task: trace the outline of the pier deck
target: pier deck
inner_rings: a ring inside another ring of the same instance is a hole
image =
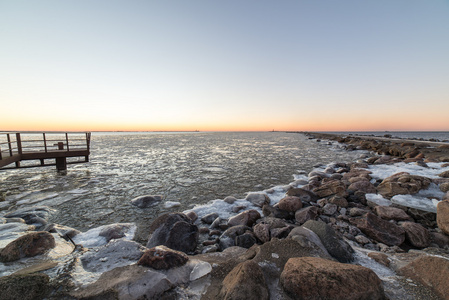
[[[82,163],[89,161],[91,132],[0,132],[0,170],[4,169],[21,168],[48,166],[56,166],[57,170],[67,170],[67,164]],[[20,164],[24,161],[38,161],[38,164]],[[78,160],[68,161],[67,158],[78,158]]]

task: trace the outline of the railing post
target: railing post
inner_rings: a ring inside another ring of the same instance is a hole
[[[10,156],[13,156],[13,153],[11,141],[10,135],[8,132],[7,136],[9,151]]]
[[[22,146],[21,137],[20,133],[16,133],[16,139],[18,150],[18,154],[22,154]]]
[[[16,133],[16,141],[18,149],[18,151],[19,157],[22,153],[22,145],[20,133]],[[16,167],[19,168],[20,166],[20,160],[15,162]]]
[[[68,133],[65,133],[66,140],[67,150],[68,151],[70,151],[69,144]]]
[[[44,143],[45,153],[49,152],[47,150],[47,148],[46,135],[47,134],[43,133],[43,139]]]

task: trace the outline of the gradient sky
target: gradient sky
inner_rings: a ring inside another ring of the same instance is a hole
[[[0,130],[299,130],[449,130],[449,1],[437,0],[337,0],[291,0],[273,1],[258,0],[100,1],[0,0]]]

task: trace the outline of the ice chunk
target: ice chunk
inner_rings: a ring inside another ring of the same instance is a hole
[[[389,206],[393,203],[390,200],[386,199],[379,194],[372,194],[369,193],[365,195],[367,201],[370,201],[376,203],[377,205],[384,206]]]
[[[191,272],[190,275],[190,281],[193,281],[202,277],[210,273],[212,269],[212,266],[207,262],[203,261],[199,261],[195,266]]]
[[[421,210],[436,213],[436,206],[435,202],[425,197],[420,196],[416,195],[397,195],[393,197],[392,196],[391,201],[394,203],[404,206]]]

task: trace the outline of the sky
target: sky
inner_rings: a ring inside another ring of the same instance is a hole
[[[120,1],[0,0],[0,130],[122,131],[174,131],[189,130],[212,131],[256,131],[277,130],[308,131],[449,130],[449,0],[295,0],[236,0],[218,1],[208,0]]]

